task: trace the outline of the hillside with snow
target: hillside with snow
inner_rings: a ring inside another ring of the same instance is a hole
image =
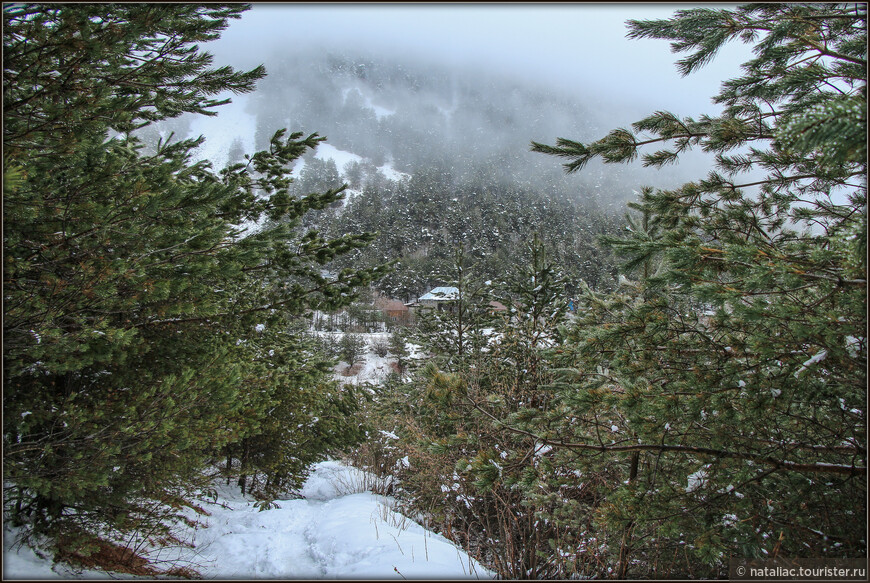
[[[275,500],[275,507],[260,511],[252,497],[243,495],[235,484],[227,485],[220,478],[215,481],[216,498],[201,505],[206,515],[187,512],[195,526],[180,528],[175,535],[186,545],[147,551],[142,554],[158,568],[169,566],[190,568],[206,579],[334,579],[345,578],[398,579],[411,578],[492,579],[493,575],[451,542],[397,512],[392,498],[377,495],[367,490],[377,482],[372,476],[336,461],[325,461],[316,465],[297,498]],[[8,527],[4,530],[3,579],[106,579],[124,576],[99,570],[76,570],[40,557],[31,548],[14,546],[16,530]]]

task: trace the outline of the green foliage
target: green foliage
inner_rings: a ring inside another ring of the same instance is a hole
[[[486,284],[481,282],[476,274],[477,269],[466,257],[464,247],[460,246],[455,249],[451,268],[435,276],[449,287],[453,287],[456,291],[455,298],[446,299],[432,309],[418,308],[416,337],[422,344],[439,361],[439,365],[446,370],[457,370],[468,366],[469,362],[480,358],[481,352],[487,341],[483,330],[493,318],[488,303],[490,298]]]
[[[629,21],[630,37],[670,39],[674,51],[689,53],[677,65],[687,75],[710,61],[725,42],[734,39],[755,43],[755,57],[743,67],[743,76],[724,82],[714,101],[725,106],[722,115],[693,120],[662,111],[589,144],[559,139],[555,147],[533,143],[532,150],[568,158],[567,171],[579,171],[595,156],[608,163],[635,161],[644,147],[670,144],[670,149],[642,155],[644,165],[662,166],[694,146],[715,155],[715,167],[705,178],[672,190],[644,189],[625,236],[605,239],[624,260],[625,275],[620,289],[607,295],[588,291],[581,300],[577,324],[565,333],[565,346],[553,363],[561,369],[553,409],[524,426],[570,453],[579,472],[614,470],[619,475],[596,517],[598,532],[610,549],[620,575],[647,575],[681,547],[694,558],[670,563],[667,575],[715,576],[724,572],[727,556],[862,556],[866,552],[865,523],[866,473],[866,9],[861,5],[757,4],[731,9],[680,9],[671,20]]]
[[[410,352],[407,345],[407,340],[402,330],[399,328],[393,330],[389,337],[388,352],[396,361],[398,371],[400,375],[404,373],[409,363]]]
[[[799,113],[778,128],[777,139],[784,149],[795,154],[808,155],[818,151],[817,161],[821,164],[831,165],[840,162],[861,162],[867,159],[866,136],[862,130],[866,125],[866,100],[863,96],[845,95],[818,104],[808,111]]]
[[[339,341],[339,354],[343,360],[352,365],[364,354],[365,346],[365,341],[357,335],[352,333],[345,333]]]
[[[525,396],[534,395],[547,376],[544,361],[546,351],[556,343],[558,327],[565,323],[569,300],[566,296],[566,280],[557,270],[542,243],[536,235],[528,247],[524,266],[512,273],[505,288],[496,294],[509,309],[501,315],[499,325],[494,329],[499,338],[491,352],[493,361],[502,361],[514,369],[516,387],[524,387],[521,391]]]
[[[241,440],[227,445],[223,450],[228,462],[228,475],[232,473],[232,459],[237,458],[241,485],[261,500],[268,503],[280,494],[296,490],[302,486],[311,464],[324,459],[327,453],[341,450],[360,441],[363,436],[361,426],[353,421],[360,402],[352,387],[341,387],[331,379],[334,361],[320,355],[313,341],[280,331],[271,335],[265,331],[245,344],[246,351],[250,351],[253,363],[252,375],[247,388],[248,392],[260,392],[262,405],[268,408],[267,412],[257,416]]]
[[[212,59],[195,44],[213,39],[246,7],[218,5],[4,5],[4,200],[4,450],[5,512],[33,532],[115,535],[157,528],[202,486],[203,470],[224,448],[247,447],[247,466],[268,473],[271,491],[297,483],[304,464],[340,443],[356,440],[358,430],[347,417],[356,399],[328,382],[325,366],[293,333],[294,319],[308,308],[333,309],[353,301],[356,289],[383,275],[383,267],[326,274],[323,265],[372,241],[371,234],[327,239],[299,226],[304,215],[342,199],[342,187],[299,198],[289,193],[291,163],[324,138],[276,131],[267,147],[216,173],[207,161],[191,163],[191,153],[202,140],[160,141],[150,152],[132,132],[152,122],[190,112],[214,115],[213,108],[227,102],[209,98],[224,91],[248,93],[265,73],[261,66],[247,72],[210,68]]]
[[[390,385],[373,403],[378,418],[391,427],[398,427],[395,457],[405,455],[410,466],[396,471],[402,489],[401,498],[414,512],[423,512],[433,525],[478,549],[479,557],[506,578],[547,578],[596,573],[592,566],[599,558],[578,545],[582,539],[554,520],[540,518],[565,506],[561,497],[548,490],[546,497],[534,497],[546,483],[541,478],[550,471],[547,449],[533,435],[505,430],[507,422],[518,426],[550,408],[554,378],[549,364],[551,351],[556,349],[558,327],[566,322],[565,280],[559,276],[541,241],[534,238],[521,260],[524,266],[509,274],[505,286],[474,286],[461,252],[457,252],[454,285],[466,291],[463,333],[468,334],[459,353],[459,308],[437,312],[444,326],[422,335],[433,356],[403,384]],[[490,298],[498,297],[511,308],[496,315],[488,313]],[[474,334],[479,336],[479,344],[469,341]]]

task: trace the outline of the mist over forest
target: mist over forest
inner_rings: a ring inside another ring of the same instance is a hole
[[[398,170],[410,173],[419,168],[448,162],[459,174],[484,166],[490,168],[499,180],[538,184],[545,188],[573,189],[578,198],[599,198],[611,205],[630,199],[641,184],[653,180],[668,187],[697,172],[692,160],[658,171],[593,163],[585,173],[567,178],[558,164],[529,150],[530,141],[553,141],[557,136],[570,135],[583,140],[597,139],[612,125],[613,118],[630,119],[644,110],[642,95],[636,97],[636,107],[611,111],[602,108],[601,98],[591,91],[585,96],[494,70],[450,67],[436,61],[402,59],[365,50],[290,45],[263,56],[267,74],[250,96],[229,96],[254,118],[254,127],[223,127],[224,111],[238,107],[235,103],[217,109],[218,116],[199,126],[212,148],[217,166],[224,161],[231,140],[252,141],[257,150],[266,146],[273,132],[285,126],[289,131],[317,132],[336,148],[365,157],[378,166],[391,159]],[[151,132],[171,127],[186,136],[195,117],[187,115],[147,129]]]
[[[612,116],[631,116],[631,109],[608,112],[592,91],[582,96],[496,69],[449,66],[432,59],[402,57],[358,49],[291,45],[262,56],[268,72],[251,95],[233,96],[229,114],[205,119],[187,115],[145,128],[141,136],[151,143],[173,131],[177,137],[207,136],[200,153],[217,167],[242,160],[245,153],[266,149],[274,132],[282,128],[327,137],[326,144],[306,153],[296,165],[296,196],[348,182],[347,204],[309,216],[305,223],[332,235],[348,232],[378,232],[379,238],[370,246],[341,258],[332,268],[400,259],[396,270],[374,286],[385,293],[409,300],[437,284],[454,248],[466,245],[483,277],[498,277],[508,265],[524,261],[524,245],[537,232],[568,272],[571,290],[576,290],[581,280],[608,289],[615,281],[615,270],[606,250],[598,248],[596,237],[620,229],[627,202],[636,199],[641,185],[654,180],[659,186],[677,185],[697,171],[701,155],[661,170],[593,162],[581,174],[567,175],[559,162],[529,150],[531,141],[551,141],[564,134],[591,141],[604,133]],[[390,179],[377,168],[387,166]]]

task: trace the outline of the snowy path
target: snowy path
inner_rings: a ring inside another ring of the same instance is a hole
[[[491,574],[446,539],[433,533],[389,508],[389,499],[363,491],[364,473],[334,461],[318,463],[301,492],[305,499],[276,501],[279,507],[260,512],[251,499],[242,497],[237,487],[220,485],[217,503],[202,505],[211,515],[199,519],[204,526],[186,533],[196,546],[192,549],[166,549],[150,556],[156,562],[171,561],[194,568],[206,579],[306,578],[313,579],[365,578],[378,579],[427,578],[493,578]],[[10,551],[8,531],[4,545],[4,578],[108,578],[105,573],[90,571],[75,575],[60,567],[53,572],[49,563],[38,559],[30,550]]]

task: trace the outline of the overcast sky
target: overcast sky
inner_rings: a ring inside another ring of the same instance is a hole
[[[698,3],[621,3],[423,4],[325,3],[309,4],[255,3],[252,9],[230,25],[220,40],[203,46],[217,57],[215,65],[229,64],[240,68],[262,63],[268,67],[275,49],[291,51],[298,44],[377,52],[436,61],[457,67],[480,67],[535,81],[543,88],[566,89],[595,95],[605,104],[635,104],[645,113],[664,108],[683,116],[715,112],[709,98],[717,92],[721,81],[739,73],[739,65],[751,55],[749,46],[738,44],[726,48],[712,64],[687,78],[680,78],[673,63],[679,57],[671,53],[667,40],[628,40],[625,20],[667,18],[679,9],[705,5]],[[613,120],[620,125],[634,118]]]

